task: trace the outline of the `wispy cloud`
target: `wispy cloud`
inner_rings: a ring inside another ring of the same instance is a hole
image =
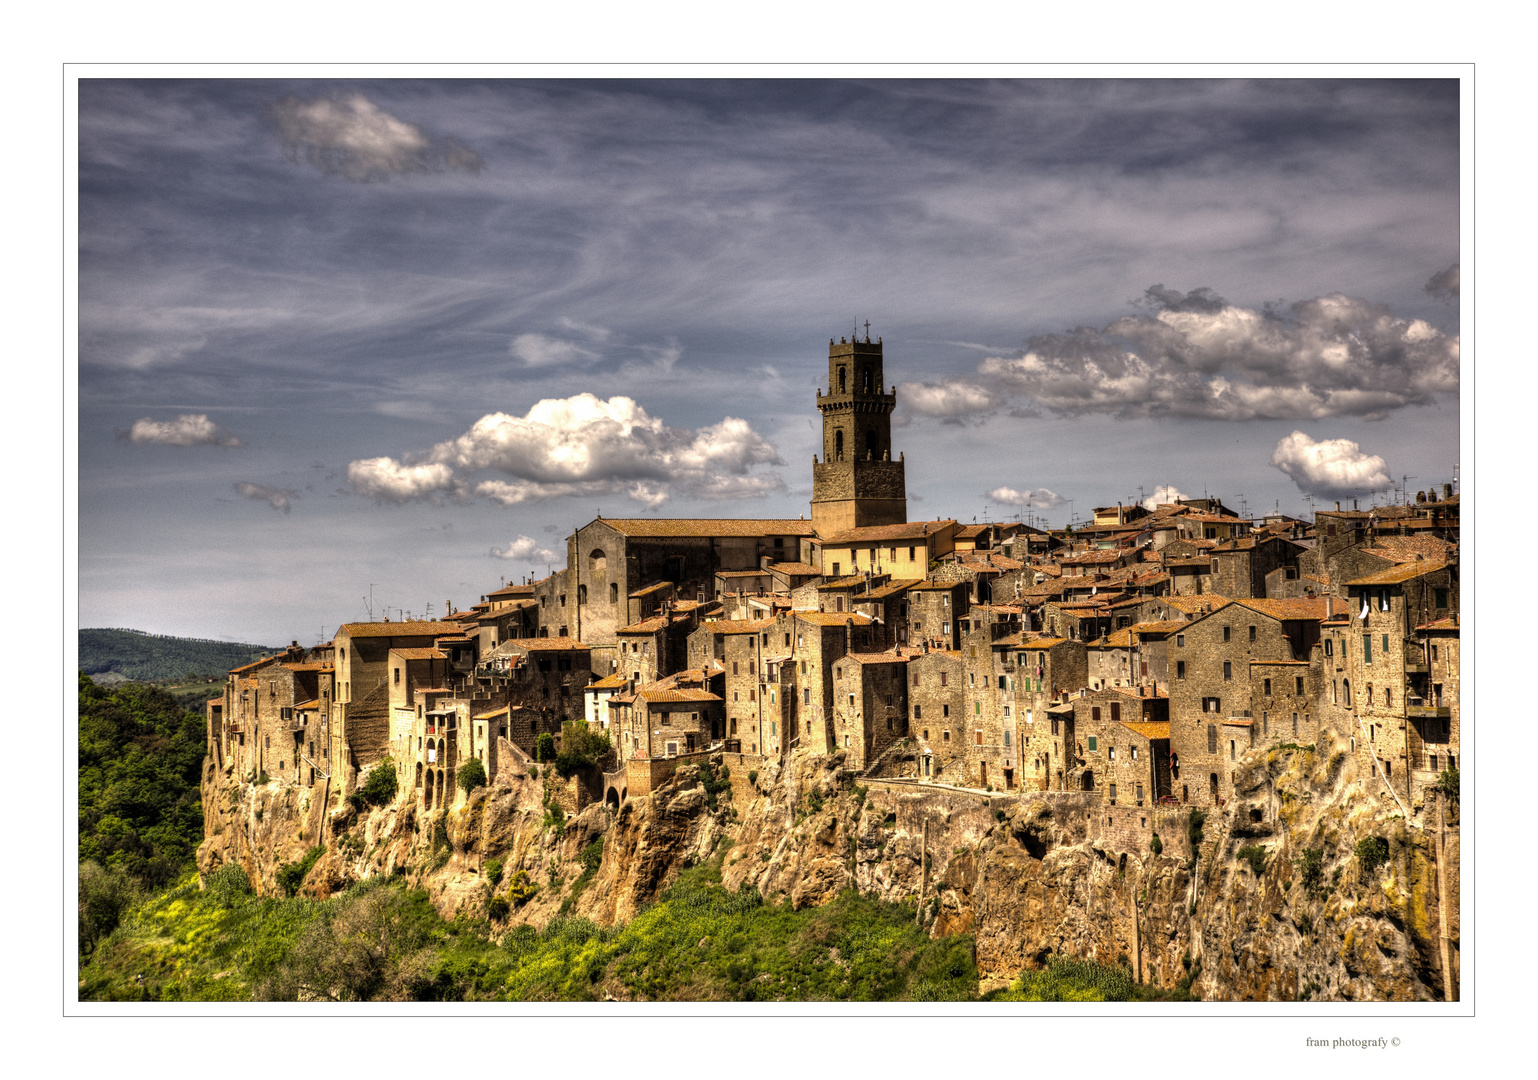
[[[238,482],[233,485],[235,491],[244,498],[266,503],[274,509],[287,514],[291,511],[291,500],[300,497],[297,491],[270,487],[248,482]]]
[[[1356,495],[1392,483],[1384,457],[1365,453],[1356,441],[1343,438],[1316,441],[1302,431],[1295,431],[1277,443],[1270,463],[1288,476],[1306,493],[1327,497]]]
[[[447,169],[480,172],[486,163],[470,149],[452,138],[434,140],[419,126],[390,115],[359,92],[340,97],[305,100],[291,94],[269,105],[267,112],[270,123],[295,161],[301,156],[311,165],[322,172],[360,182],[379,181],[395,175]]]
[[[147,418],[138,419],[125,434],[128,440],[135,443],[152,443],[184,447],[201,445],[240,446],[240,440],[213,421],[205,414],[181,414],[173,421],[157,421]]]

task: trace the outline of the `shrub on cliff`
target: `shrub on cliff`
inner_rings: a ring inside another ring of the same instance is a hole
[[[556,771],[564,778],[568,778],[581,768],[594,766],[612,750],[608,732],[592,732],[585,722],[573,722],[566,725],[563,732],[561,752],[554,759]]]
[[[1370,836],[1359,841],[1354,849],[1364,876],[1371,876],[1381,866],[1389,861],[1389,846],[1387,840],[1382,837]]]
[[[294,896],[302,885],[308,873],[315,863],[325,852],[326,848],[322,845],[311,848],[302,859],[296,862],[283,864],[276,873],[276,881],[283,890],[286,896]]]
[[[397,792],[397,777],[393,761],[387,759],[378,764],[370,771],[364,784],[357,793],[365,802],[378,806],[386,805],[394,799]]]
[[[1436,785],[1437,789],[1454,801],[1459,801],[1459,790],[1460,776],[1458,768],[1451,768],[1441,772]]]
[[[484,767],[479,759],[472,758],[458,770],[457,779],[459,786],[467,795],[478,787],[487,786],[487,777]]]

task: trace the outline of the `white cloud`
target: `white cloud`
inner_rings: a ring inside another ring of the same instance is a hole
[[[1437,393],[1456,393],[1459,386],[1459,342],[1422,320],[1395,317],[1386,307],[1338,293],[1296,303],[1284,311],[1237,308],[1205,288],[1185,295],[1156,285],[1146,291],[1144,304],[1157,313],[1122,318],[1099,330],[1088,328],[1033,338],[1020,357],[989,357],[979,364],[980,375],[1006,391],[1027,394],[1038,404],[1065,416],[1101,411],[1122,415],[1182,416],[1230,420],[1266,418],[1307,419],[1347,415],[1377,418],[1398,407],[1435,402]]]
[[[429,463],[407,466],[387,456],[353,461],[348,465],[347,476],[354,489],[359,494],[391,502],[401,502],[416,498],[440,496],[457,488],[452,468],[440,463]]]
[[[291,511],[291,500],[299,497],[298,492],[292,490],[273,488],[248,482],[238,482],[233,485],[235,491],[244,498],[266,502],[269,506],[286,514]]]
[[[356,461],[349,468],[349,478],[360,493],[401,501],[459,489],[458,475],[486,471],[501,473],[508,478],[484,478],[475,483],[473,491],[508,506],[566,496],[622,493],[651,509],[670,499],[673,484],[705,499],[751,498],[786,490],[778,474],[753,472],[757,466],[783,464],[773,446],[744,420],[730,417],[697,430],[670,428],[627,396],[603,400],[586,393],[567,398],[541,400],[522,417],[499,413],[484,415],[463,435],[439,444],[424,456],[426,464],[407,467],[388,457]]]
[[[479,173],[486,163],[475,153],[452,138],[436,144],[421,127],[386,113],[363,95],[356,93],[340,98],[321,98],[309,101],[290,95],[268,106],[268,116],[277,133],[296,160],[301,153],[317,170],[361,182],[385,179],[392,175],[448,168]]]
[[[561,560],[556,551],[538,546],[538,542],[529,536],[520,534],[504,547],[493,547],[490,553],[493,557],[511,560],[518,560],[538,564],[552,564]]]
[[[1296,431],[1278,442],[1270,463],[1290,477],[1304,492],[1328,497],[1352,495],[1390,484],[1391,480],[1385,458],[1364,453],[1357,442],[1347,439],[1315,441],[1302,431]]]
[[[902,383],[897,388],[898,400],[908,409],[919,414],[949,419],[989,412],[1003,403],[1001,397],[990,388],[969,380],[946,380],[934,383]]]
[[[529,367],[543,367],[590,361],[598,358],[599,354],[568,341],[537,333],[525,333],[514,338],[510,345],[510,354],[521,360]]]
[[[183,447],[201,445],[239,446],[239,440],[217,424],[209,420],[207,414],[182,414],[173,421],[155,421],[149,418],[141,418],[134,423],[127,434],[129,440],[136,443],[154,443]]]
[[[1065,498],[1046,488],[1022,491],[1005,486],[1001,486],[987,492],[986,497],[997,502],[1042,510],[1053,508],[1065,502]]]
[[[1173,485],[1159,485],[1153,491],[1141,504],[1145,509],[1152,511],[1162,504],[1173,504],[1179,500],[1191,498]]]

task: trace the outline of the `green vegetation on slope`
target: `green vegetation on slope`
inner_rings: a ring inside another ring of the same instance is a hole
[[[273,648],[250,644],[154,635],[131,629],[82,629],[78,631],[79,670],[94,677],[113,672],[127,680],[140,682],[178,680],[194,677],[217,677],[221,682],[228,671],[276,652]]]
[[[136,909],[81,968],[79,988],[81,1000],[591,1000],[612,997],[657,1000],[969,1000],[978,992],[971,937],[960,935],[932,941],[914,926],[914,911],[847,892],[825,906],[793,912],[788,905],[765,904],[753,890],[730,894],[720,885],[718,867],[707,865],[688,870],[657,902],[623,926],[600,927],[585,919],[562,915],[541,931],[518,925],[494,942],[485,921],[443,921],[423,894],[394,879],[365,882],[330,900],[254,898],[237,868],[224,868],[203,892],[192,876]]]
[[[149,890],[163,887],[187,870],[202,839],[203,820],[199,782],[205,747],[205,722],[198,714],[184,711],[162,690],[133,683],[112,689],[97,686],[82,672],[78,682],[78,813],[79,949],[85,956]]]
[[[1072,957],[1054,957],[1044,969],[1023,972],[1008,989],[990,992],[982,1000],[1016,1002],[1185,1001],[1198,1000],[1190,994],[1190,985],[1198,970],[1189,968],[1175,989],[1164,989],[1134,982],[1131,970],[1124,966],[1111,966]]]
[[[119,870],[146,887],[161,887],[178,877],[190,863],[202,838],[203,821],[199,783],[206,738],[205,718],[181,709],[163,690],[133,683],[114,688],[97,687],[82,673],[78,686],[79,718],[78,754],[79,858],[82,864],[92,860],[108,870]]]

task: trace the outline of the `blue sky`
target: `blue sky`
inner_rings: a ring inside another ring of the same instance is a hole
[[[1171,490],[1302,515],[1313,499],[1363,498],[1408,474],[1410,491],[1451,480],[1459,455],[1459,85],[1457,80],[109,81],[79,82],[79,625],[308,645],[374,606],[424,615],[563,561],[563,537],[594,516],[796,516],[807,512],[826,341],[869,319],[900,397],[893,442],[908,460],[910,517],[1003,518],[1026,512],[1057,526],[1095,506]]]

